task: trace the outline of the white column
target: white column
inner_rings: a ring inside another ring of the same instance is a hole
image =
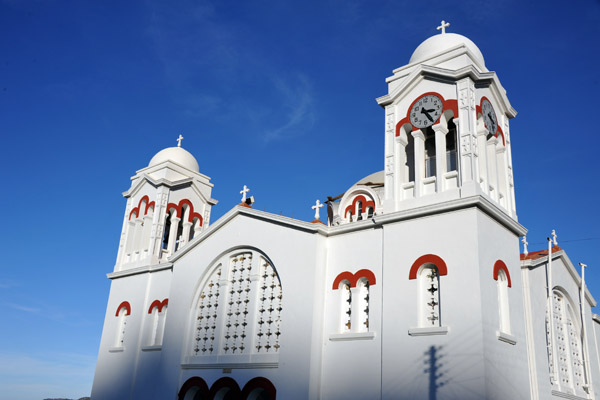
[[[488,180],[489,185],[491,190],[493,186],[493,192],[489,193],[493,200],[498,200],[498,181],[496,153],[496,147],[498,139],[495,137],[491,137],[487,142]]]
[[[421,130],[417,130],[412,132],[414,140],[414,158],[415,184],[414,188],[415,194],[415,198],[421,197],[423,181],[425,177],[425,138],[424,134]]]
[[[135,234],[135,220],[134,220],[129,219],[127,223],[126,241],[125,250],[125,257],[124,262],[132,261],[131,260],[131,254],[133,250],[133,246]]]
[[[188,242],[189,237],[192,224],[193,223],[189,222],[187,218],[186,218],[183,223],[182,237],[179,243],[179,247],[181,248],[184,244]]]
[[[489,193],[488,179],[487,156],[487,141],[486,143],[487,130],[483,127],[481,127],[477,130],[478,158],[479,181],[477,182],[480,186],[484,193]]]
[[[194,236],[192,237],[195,237],[201,232],[202,228],[202,227],[200,224],[200,220],[199,218],[195,220],[193,230],[194,228]]]
[[[177,232],[180,219],[176,216],[176,212],[171,215],[170,224],[169,239],[167,247],[167,253],[169,256],[173,254],[175,249],[175,246],[177,238]]]
[[[446,139],[446,135],[449,131],[447,127],[440,123],[432,127],[435,133],[436,162],[436,192],[442,192],[444,189],[444,177],[447,170]]]
[[[394,196],[394,201],[395,207],[393,211],[400,209],[398,204],[403,198],[403,185],[409,182],[408,178],[406,150],[406,147],[408,143],[406,139],[403,135],[407,135],[401,131],[401,135],[395,138],[395,169],[394,173],[395,177]]]
[[[141,253],[142,253],[140,258],[145,258],[148,254],[148,250],[150,246],[150,236],[152,227],[152,223],[153,219],[149,211],[149,213],[143,216],[143,228],[141,242]]]
[[[508,211],[510,211],[510,198],[508,184],[507,185],[508,177],[508,172],[506,166],[506,150],[505,146],[498,144],[496,148],[496,152],[498,184],[498,191],[499,195],[498,198],[501,205],[503,207]]]

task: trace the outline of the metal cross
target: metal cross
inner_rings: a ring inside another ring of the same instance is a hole
[[[448,23],[443,20],[441,22],[441,26],[440,26],[435,29],[440,30],[441,30],[441,34],[445,34],[446,33],[445,28],[450,26],[450,23]]]
[[[176,147],[181,147],[181,141],[185,138],[180,134],[178,138],[177,137],[178,146]]]
[[[557,240],[557,235],[555,231],[556,230],[552,230],[551,237],[552,235],[553,241],[553,245],[556,246],[558,245],[557,241],[556,238]]]
[[[323,204],[318,200],[316,200],[316,204],[311,208],[315,210],[315,220],[319,220],[320,218],[319,209],[323,207]]]
[[[245,184],[242,191],[240,191],[240,194],[244,194],[243,195],[241,202],[244,203],[246,202],[246,195],[250,190]]]
[[[525,237],[524,235],[521,241],[522,242],[524,247],[524,251],[523,252],[526,257],[528,254],[528,247],[527,249],[528,243],[526,239],[526,235]]]

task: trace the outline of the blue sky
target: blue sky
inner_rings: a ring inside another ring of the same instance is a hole
[[[600,300],[600,242],[598,202],[600,165],[596,142],[600,104],[599,73],[600,3],[596,1],[431,1],[425,2],[328,0],[295,2],[263,0],[243,2],[221,1],[58,1],[0,0],[0,175],[4,187],[0,201],[4,210],[0,270],[0,304],[5,312],[0,331],[0,398],[13,400],[52,397],[80,397],[90,393],[109,287],[105,274],[114,267],[125,202],[121,195],[129,186],[129,178],[163,148],[175,145],[177,134],[184,134],[183,146],[197,157],[202,172],[211,177],[219,204],[213,208],[213,222],[239,202],[241,186],[248,185],[256,199],[256,208],[311,221],[313,201],[340,194],[358,179],[383,168],[384,112],[373,99],[387,93],[385,80],[394,68],[405,65],[418,44],[433,34],[443,18],[452,24],[447,30],[470,37],[483,52],[488,69],[496,71],[518,116],[511,123],[518,220],[529,230],[530,250],[542,249],[552,228],[574,263],[586,262],[590,289]]]

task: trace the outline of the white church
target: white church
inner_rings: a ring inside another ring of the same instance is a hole
[[[510,121],[516,114],[496,73],[487,69],[480,49],[467,37],[447,32],[443,21],[439,33],[418,45],[407,65],[397,68],[386,80],[389,92],[376,100],[384,111],[385,158],[380,172],[369,171],[341,196],[315,205],[315,221],[302,221],[254,209],[246,186],[242,192],[242,202],[214,223],[210,221],[213,185],[194,157],[180,145],[159,151],[131,180],[131,186],[123,195],[127,200],[116,263],[109,277],[111,285],[92,392],[92,400],[149,399],[171,400],[418,399],[600,399],[600,317],[591,312],[596,303],[570,259],[551,235],[547,249],[532,252],[520,254],[519,240],[527,231],[518,221],[514,193]]]

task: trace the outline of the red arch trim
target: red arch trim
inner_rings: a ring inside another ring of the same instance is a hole
[[[508,286],[509,287],[511,287],[511,280],[510,275],[508,269],[506,265],[503,261],[499,260],[497,260],[494,265],[493,272],[493,276],[494,280],[498,280],[498,275],[500,270],[503,270],[507,278]]]
[[[411,125],[413,131],[420,129],[415,127],[410,123],[410,116],[409,118],[410,111],[415,103],[421,98],[427,95],[435,95],[442,99],[442,113],[447,110],[452,110],[455,118],[459,117],[458,116],[458,105],[457,100],[453,99],[445,100],[443,96],[436,92],[428,92],[422,94],[415,99],[408,108],[407,111],[406,117],[399,121],[396,125],[395,132],[395,136],[399,136],[401,127],[407,124]],[[439,118],[433,123],[436,124],[439,122]]]
[[[349,271],[345,271],[339,274],[334,281],[332,288],[334,290],[338,289],[341,282],[345,280],[349,281],[350,287],[355,287],[359,279],[364,278],[369,282],[369,285],[375,285],[376,281],[375,274],[368,269],[362,269],[353,274]]]
[[[247,382],[242,391],[242,398],[247,399],[250,394],[251,394],[253,390],[258,389],[262,389],[266,391],[268,395],[270,400],[276,400],[276,390],[273,384],[267,379],[263,377],[254,378]]]
[[[136,218],[139,217],[139,213],[141,209],[141,205],[145,200],[146,204],[143,215],[146,215],[150,206],[154,211],[155,201],[149,202],[149,197],[145,194],[140,200],[137,207],[133,208],[130,213],[129,215],[129,219],[131,219],[132,215],[135,214]]]
[[[197,388],[202,394],[201,398],[209,398],[210,394],[207,383],[200,377],[192,377],[185,382],[182,386],[178,394],[178,400],[184,400],[185,396],[190,389]]]
[[[413,264],[410,269],[409,276],[409,280],[416,279],[419,268],[423,265],[429,263],[434,264],[437,268],[440,276],[447,275],[447,268],[446,264],[443,259],[436,255],[432,254],[427,254],[418,258]]]
[[[357,195],[353,200],[352,204],[346,207],[344,214],[344,219],[347,215],[348,211],[353,215],[353,211],[355,210],[356,204],[358,201],[362,201],[363,205],[363,214],[364,214],[368,206],[372,207],[374,213],[375,209],[375,205],[374,201],[370,200],[367,200],[365,196],[363,195]]]
[[[127,301],[123,301],[118,307],[116,311],[115,316],[117,316],[118,317],[120,312],[122,308],[125,308],[126,310],[126,314],[124,315],[130,315],[131,313],[131,307],[129,302]]]
[[[176,215],[178,218],[182,218],[183,210],[183,206],[187,204],[190,209],[188,220],[189,222],[193,222],[197,218],[201,227],[203,224],[203,220],[202,216],[198,213],[194,211],[193,205],[190,200],[186,199],[182,199],[178,204],[172,203],[168,203],[167,208],[167,212],[172,209],[176,209]]]
[[[150,315],[155,307],[157,308],[159,313],[162,312],[163,307],[167,306],[168,304],[168,299],[164,299],[162,302],[158,300],[155,300],[152,302],[148,311],[148,315],[149,313]]]
[[[210,389],[210,396],[209,398],[213,399],[220,390],[224,388],[229,388],[232,392],[232,398],[237,398],[241,395],[241,391],[238,385],[235,380],[229,377],[222,377],[213,383]]]

